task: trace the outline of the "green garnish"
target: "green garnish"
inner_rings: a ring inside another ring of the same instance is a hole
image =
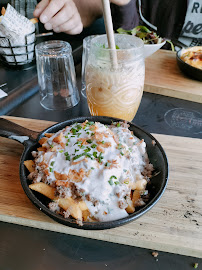
[[[77,131],[75,128],[72,128],[71,131],[73,135],[76,135]]]
[[[93,155],[96,159],[97,157],[97,152],[93,152]]]
[[[111,179],[107,182],[111,185],[113,185],[113,181]]]
[[[124,181],[125,184],[129,184],[129,181]]]
[[[79,159],[81,157],[85,155],[85,153],[81,153],[83,154],[75,155],[77,156],[73,157],[73,160]]]
[[[91,167],[91,170],[94,170],[94,167]]]
[[[68,152],[65,152],[64,154],[66,158],[66,160],[69,160],[70,162],[70,156]]]
[[[98,145],[94,144],[90,146],[93,148],[96,148],[97,146]]]
[[[66,143],[66,146],[68,146],[68,143]]]
[[[117,177],[113,175],[110,177],[110,180],[115,179],[117,179]]]
[[[50,165],[51,166],[53,166],[55,162],[53,160]]]
[[[50,148],[53,148],[53,145],[50,145]]]
[[[88,147],[83,151],[86,153],[92,150]]]
[[[122,125],[119,123],[118,122],[116,126],[119,127]]]
[[[108,163],[107,161],[105,164],[106,167],[109,167],[110,165],[109,161]]]
[[[82,126],[81,125],[77,125],[76,127],[78,131],[82,129]]]
[[[101,155],[103,154],[101,152],[98,157],[98,162],[101,163],[103,158],[105,158]]]
[[[65,150],[60,150],[59,153],[63,153],[64,151]]]
[[[53,168],[50,167],[49,170],[51,172],[53,172]]]
[[[119,185],[121,183],[118,181],[113,182],[116,184],[114,185]]]
[[[103,141],[100,143],[105,144],[105,142]]]
[[[121,150],[120,154],[123,156],[124,156],[124,154]]]
[[[90,144],[93,142],[91,141],[93,140],[89,139],[85,141],[88,142]]]

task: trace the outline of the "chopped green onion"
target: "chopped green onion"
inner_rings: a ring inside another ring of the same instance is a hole
[[[50,165],[51,166],[53,166],[55,162],[53,160]]]
[[[122,125],[119,123],[118,122],[116,126],[119,127]]]
[[[113,175],[110,177],[110,180],[115,179],[117,179],[117,177]]]
[[[97,157],[97,152],[93,152],[93,155],[96,159]]]
[[[96,144],[92,144],[91,146],[92,148],[96,148],[98,146]]]
[[[71,131],[73,135],[76,135],[77,131],[75,128],[72,128]]]
[[[53,168],[49,167],[51,168],[49,168],[50,172],[53,172]]]
[[[111,179],[107,182],[111,185],[113,185],[113,181]]]
[[[89,139],[85,141],[88,142],[90,144],[93,142],[91,141],[93,140]]]
[[[92,150],[88,147],[83,151],[86,153]]]
[[[101,162],[104,157],[103,158],[102,153],[100,153],[98,157],[98,162],[101,163]]]
[[[65,150],[60,150],[59,153],[63,153],[64,151]]]
[[[121,183],[118,181],[113,182],[116,184],[114,185],[119,185]]]
[[[53,145],[50,145],[50,148],[53,148]]]

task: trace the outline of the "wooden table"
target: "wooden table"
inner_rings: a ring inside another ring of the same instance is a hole
[[[189,78],[183,74],[177,65],[176,57],[176,53],[174,52],[164,50],[160,50],[155,53],[146,59],[146,69],[145,84],[144,91],[152,93],[159,94],[171,97],[202,103],[202,82],[195,80]]]

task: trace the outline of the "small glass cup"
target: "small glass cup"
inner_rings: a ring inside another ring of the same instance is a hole
[[[145,73],[144,50],[144,44],[142,40],[136,37],[128,35],[115,34],[115,41],[117,48],[116,50],[108,49],[107,36],[103,35],[95,37],[91,40],[91,45],[88,60],[86,66],[86,71],[85,75],[86,83],[86,92],[88,105],[91,115],[109,116],[123,119],[128,121],[132,121],[139,107],[143,92]],[[116,56],[116,62],[112,61]]]
[[[42,106],[46,109],[51,110],[65,110],[74,106],[77,105],[80,99],[76,83],[76,78],[71,46],[68,42],[62,41],[54,40],[41,43],[35,46],[36,54],[37,69],[38,77],[38,81],[40,88],[40,102]]]
[[[92,36],[88,36],[83,39],[83,47],[82,58],[82,62],[81,79],[81,93],[86,99],[86,87],[85,74],[86,64],[88,59],[91,43],[92,38],[96,37],[96,35],[90,35]]]

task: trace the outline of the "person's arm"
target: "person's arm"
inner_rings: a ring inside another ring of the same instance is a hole
[[[115,31],[120,27],[126,30],[129,30],[134,28],[134,27],[139,25],[139,17],[136,6],[136,0],[131,0],[126,2],[122,5],[118,5],[114,3],[120,2],[122,1],[113,1],[115,0],[111,1],[111,10],[113,23],[113,27]]]
[[[89,26],[98,18],[102,16],[102,0],[41,0],[37,6],[34,12],[34,16],[39,18],[42,23],[43,23],[46,30],[52,30],[57,33],[62,32],[69,34],[78,34],[82,32],[83,28]],[[111,0],[110,2],[118,9],[128,5],[135,0]],[[124,15],[127,17],[127,14]]]

